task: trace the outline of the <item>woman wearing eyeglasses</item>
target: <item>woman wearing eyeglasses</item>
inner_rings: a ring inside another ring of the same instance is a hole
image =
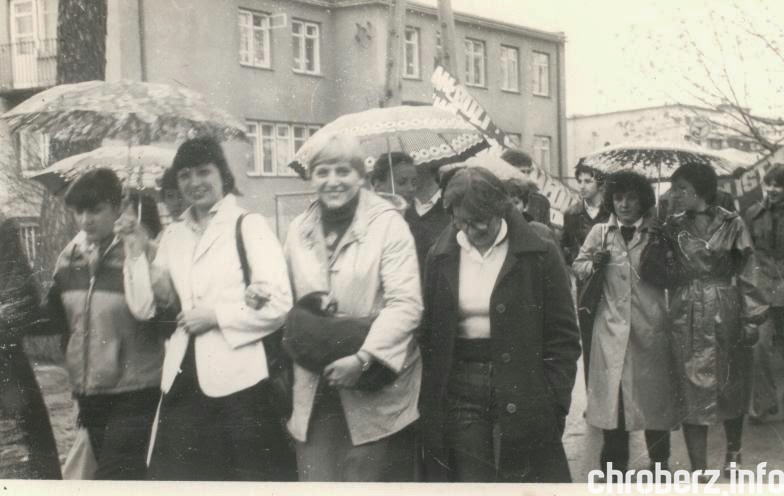
[[[484,168],[469,168],[458,171],[450,180],[444,192],[444,206],[453,219],[432,247],[426,263],[424,296],[425,308],[421,337],[424,371],[420,404],[425,451],[425,475],[428,481],[480,482],[570,482],[570,473],[561,440],[580,352],[578,333],[566,270],[555,244],[540,237],[513,207],[502,182]]]

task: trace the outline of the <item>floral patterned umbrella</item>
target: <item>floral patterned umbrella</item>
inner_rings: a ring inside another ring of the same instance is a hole
[[[399,106],[373,109],[357,113],[344,115],[323,127],[315,134],[298,150],[289,166],[304,178],[307,176],[308,166],[314,155],[329,137],[336,134],[348,134],[358,138],[363,149],[366,167],[370,170],[378,157],[390,152],[401,151],[410,155],[416,165],[436,167],[450,163],[464,160],[489,146],[482,134],[462,118],[446,111],[429,106]]]
[[[650,180],[654,182],[668,181],[674,171],[684,163],[689,161],[702,163],[710,165],[714,168],[718,176],[730,176],[738,166],[719,155],[712,153],[708,150],[681,144],[641,143],[613,146],[604,148],[582,158],[579,163],[607,173],[611,173],[623,169],[631,169],[644,175]]]
[[[2,118],[7,120],[12,131],[24,130],[41,132],[61,141],[113,138],[131,143],[144,144],[156,141],[177,141],[189,136],[210,135],[219,139],[244,138],[245,125],[228,113],[208,103],[204,97],[195,91],[165,84],[121,80],[117,81],[93,81],[56,86],[33,96],[4,114]]]
[[[155,191],[160,189],[160,180],[165,170],[171,164],[176,150],[150,146],[136,146],[132,147],[118,146],[106,146],[84,153],[68,157],[42,170],[25,173],[25,177],[36,180],[45,186],[50,192],[57,194],[67,187],[72,181],[88,170],[96,168],[109,168],[115,171],[126,188],[141,191]]]

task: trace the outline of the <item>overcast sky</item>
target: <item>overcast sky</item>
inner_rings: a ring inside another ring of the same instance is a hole
[[[784,47],[784,29],[776,24],[784,21],[784,0],[566,0],[452,0],[453,9],[549,31],[560,31],[566,33],[567,111],[569,115],[602,112],[675,102],[698,103],[705,92],[696,90],[688,78],[700,85],[711,86],[711,78],[719,87],[726,78],[732,80],[739,99],[759,114],[784,117],[784,97],[780,81],[784,81],[784,61],[764,45],[763,39]],[[698,49],[712,72],[709,76],[701,67],[696,55]],[[435,6],[437,0],[419,0]],[[749,32],[762,34],[762,38],[753,36]]]

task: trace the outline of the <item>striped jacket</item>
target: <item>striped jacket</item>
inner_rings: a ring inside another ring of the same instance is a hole
[[[80,232],[62,251],[57,262],[54,275],[54,284],[47,299],[52,323],[70,331],[66,353],[66,367],[69,373],[73,394],[86,395],[120,393],[159,386],[164,348],[163,343],[164,337],[147,323],[138,321],[133,317],[126,303],[123,282],[124,248],[116,238],[102,256],[96,257],[86,242],[84,233]]]

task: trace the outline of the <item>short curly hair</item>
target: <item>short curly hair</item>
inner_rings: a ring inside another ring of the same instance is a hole
[[[605,193],[603,201],[605,211],[615,214],[615,209],[613,200],[613,196],[617,194],[632,192],[636,193],[641,205],[641,212],[644,213],[655,205],[655,194],[652,186],[645,176],[636,172],[627,170],[621,170],[613,173],[607,176],[604,183],[605,187]]]
[[[592,177],[593,177],[597,184],[602,185],[606,179],[606,174],[599,170],[579,162],[575,169],[574,176],[576,180],[582,174],[587,174]]]
[[[773,186],[784,187],[784,164],[778,163],[780,164],[774,164],[767,172],[764,177],[764,183],[769,186]]]
[[[718,184],[718,180],[717,175],[713,167],[706,163],[693,161],[691,162],[685,162],[671,175],[671,182],[681,179],[691,184],[697,195],[709,204],[714,204],[716,200]]]
[[[505,217],[513,206],[502,181],[491,172],[483,167],[469,167],[458,170],[449,181],[444,192],[444,206],[446,211],[451,214],[456,207],[461,207],[467,210],[471,216],[486,218],[494,216]]]

